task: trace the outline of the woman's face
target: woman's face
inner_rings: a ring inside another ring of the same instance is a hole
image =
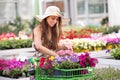
[[[52,27],[58,22],[58,18],[60,17],[54,16],[49,16],[48,18],[47,16],[47,21],[50,27]]]

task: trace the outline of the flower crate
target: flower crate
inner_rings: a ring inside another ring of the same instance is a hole
[[[50,74],[49,70],[45,70],[44,68],[44,70],[39,68],[36,68],[35,71],[35,76],[36,80],[79,80],[83,79],[84,80],[84,79],[93,78],[94,76],[94,68],[92,67],[86,67],[88,68],[84,68],[70,69],[53,69],[51,73]]]

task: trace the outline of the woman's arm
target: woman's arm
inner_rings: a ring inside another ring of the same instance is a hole
[[[41,31],[41,29],[39,27],[38,25],[34,30],[33,33],[34,31],[34,42],[37,50],[44,54],[46,54],[57,57],[59,55],[57,54],[53,51],[51,51],[51,50],[47,48],[42,45],[41,34],[42,36]]]

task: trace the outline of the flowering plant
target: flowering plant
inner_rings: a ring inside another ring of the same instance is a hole
[[[4,69],[7,65],[7,61],[4,59],[0,59],[0,71],[3,70],[4,70]]]
[[[68,54],[68,52],[69,52],[70,55],[61,56],[54,59],[53,62],[53,66],[54,68],[67,69],[83,68],[88,67],[95,67],[96,63],[98,63],[98,60],[96,58],[92,58],[88,55],[91,53],[86,52],[82,54],[79,55],[69,50],[69,51],[66,52],[65,50],[64,53],[64,54]],[[62,50],[61,52],[63,52]],[[71,53],[73,54],[70,54]]]
[[[53,71],[53,69],[52,62],[50,58],[47,58],[41,57],[39,61],[39,67],[41,71],[41,73],[39,74],[44,75],[52,75]]]
[[[57,52],[55,52],[61,56],[57,57],[51,57],[47,59],[48,58],[41,57],[39,63],[40,61],[39,68],[40,66],[40,71],[41,71],[40,75],[49,75],[47,76],[51,75],[58,76],[63,76],[60,74],[69,74],[69,71],[74,72],[72,73],[76,72],[80,74],[89,74],[89,70],[85,67],[95,67],[96,63],[98,62],[97,59],[93,58],[92,58],[88,55],[90,54],[86,52],[84,53],[79,55],[70,50],[61,50]],[[70,73],[70,75],[78,75],[78,74],[74,74]],[[68,71],[65,70],[64,72],[64,69],[68,69]],[[83,68],[82,70],[79,68]]]
[[[55,58],[53,62],[53,64],[54,68],[65,69],[70,69],[79,68],[80,67],[79,62],[79,57],[75,54],[71,54],[73,55],[67,55]]]
[[[98,64],[98,60],[96,58],[92,58],[88,55],[91,53],[85,52],[86,53],[82,54],[79,56],[80,64],[82,68],[87,67],[95,67],[96,65],[97,62]]]
[[[6,60],[7,64],[7,65],[4,70],[4,75],[7,75],[13,78],[13,77],[17,76],[17,79],[21,73],[22,75],[22,72],[26,69],[24,69],[26,64],[27,66],[29,64],[28,61],[25,61],[23,62],[16,59],[9,59],[11,60]]]
[[[42,57],[41,57],[39,61],[41,63],[39,64],[41,69],[51,69],[52,67],[52,61],[48,58],[49,59]]]

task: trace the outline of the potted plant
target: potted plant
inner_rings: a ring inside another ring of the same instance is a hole
[[[40,76],[45,75],[49,76],[53,75],[53,70],[52,61],[48,58],[41,57],[39,61],[39,66],[40,72],[41,70]]]
[[[98,60],[96,58],[92,58],[88,55],[91,54],[86,52],[83,54],[79,55],[75,53],[74,52],[73,54],[70,50],[69,52],[69,54],[72,53],[72,54],[70,55],[61,56],[54,59],[53,62],[53,66],[55,70],[56,74],[57,72],[57,77],[64,76],[68,76],[66,77],[70,76],[71,77],[73,75],[88,74],[88,70],[87,67],[95,67],[96,63],[98,63]],[[68,54],[67,52],[63,54]],[[72,74],[74,73],[79,73],[77,74]],[[62,75],[65,74],[67,75]]]
[[[3,72],[5,67],[8,65],[6,60],[4,59],[0,59],[0,76],[3,76]]]
[[[118,48],[114,49],[110,51],[111,56],[112,56],[116,59],[120,59],[120,46],[119,44]]]
[[[90,44],[93,48],[94,51],[102,50],[106,45],[106,42],[105,42],[101,40],[95,40],[92,42],[90,42]]]
[[[5,68],[3,73],[5,74],[3,75],[6,75],[12,78],[17,78],[21,77],[24,70],[25,70],[24,67],[24,66],[26,63],[16,59],[9,59],[8,61],[7,59],[7,64],[8,64]]]
[[[97,59],[96,58],[92,58],[88,55],[91,53],[84,52],[86,53],[77,54],[70,50],[62,50],[55,52],[61,56],[57,57],[52,57],[54,56],[47,58],[41,57],[39,63],[39,68],[36,68],[35,70],[36,72],[35,77],[36,75],[36,79],[50,79],[58,77],[62,79],[65,78],[63,79],[68,78],[73,78],[77,76],[78,77],[88,75],[92,77],[93,77],[94,69],[91,67],[95,67],[96,63],[98,63]]]

